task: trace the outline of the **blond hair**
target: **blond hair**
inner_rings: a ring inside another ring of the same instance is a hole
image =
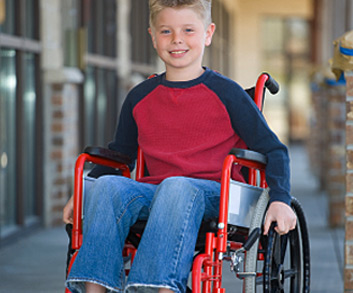
[[[200,17],[205,23],[206,26],[211,24],[212,20],[211,15],[211,5],[212,0],[149,0],[150,20],[150,25],[151,27],[155,25],[157,15],[165,8],[189,8],[194,10]]]

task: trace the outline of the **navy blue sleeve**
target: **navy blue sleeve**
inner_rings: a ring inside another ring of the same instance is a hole
[[[289,157],[287,147],[283,144],[269,127],[264,117],[248,94],[236,83],[215,73],[214,79],[210,80],[207,86],[217,94],[226,107],[229,114],[233,128],[240,138],[245,142],[249,149],[256,151],[263,154],[267,157],[266,176],[266,180],[270,189],[270,202],[279,201],[289,204],[291,200],[290,191],[290,178]]]

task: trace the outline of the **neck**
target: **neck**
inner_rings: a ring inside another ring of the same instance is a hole
[[[205,70],[201,67],[195,70],[191,71],[192,70],[179,70],[177,69],[169,70],[167,68],[166,73],[166,80],[171,81],[186,81],[195,79],[201,76]]]

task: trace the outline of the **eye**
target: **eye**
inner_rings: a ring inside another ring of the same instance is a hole
[[[163,31],[162,29],[160,33],[163,34],[170,34],[170,30],[166,29],[163,29]]]
[[[190,28],[186,28],[185,31],[187,33],[193,33],[194,31],[194,29]]]

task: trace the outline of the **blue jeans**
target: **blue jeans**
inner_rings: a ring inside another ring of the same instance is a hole
[[[128,178],[117,176],[103,176],[95,181],[85,201],[84,236],[82,245],[67,280],[67,285],[71,292],[85,292],[85,282],[92,282],[106,287],[109,292],[144,292],[158,292],[158,288],[167,288],[177,292],[185,292],[188,277],[192,263],[196,241],[202,219],[218,217],[220,186],[219,182],[182,177],[171,177],[166,179],[158,185],[137,182]],[[122,252],[129,229],[139,219],[148,219],[137,253],[127,280],[125,276]]]

